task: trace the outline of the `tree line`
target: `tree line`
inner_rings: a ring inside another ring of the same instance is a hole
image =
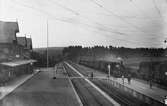
[[[141,56],[145,57],[146,56],[150,57],[151,56],[156,57],[165,56],[166,54],[166,49],[162,48],[131,48],[119,47],[107,46],[109,47],[101,46],[88,47],[76,46],[68,46],[70,47],[65,47],[63,50],[63,55],[69,59],[71,59],[75,58],[79,56],[96,56],[100,55],[113,54],[124,57],[125,58],[127,58],[133,56]]]

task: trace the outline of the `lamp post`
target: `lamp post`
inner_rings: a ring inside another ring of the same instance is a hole
[[[108,78],[110,78],[110,74],[111,68],[110,64],[108,64]]]
[[[49,71],[49,31],[48,18],[47,21],[46,25],[47,29],[47,71]],[[56,66],[54,71],[53,69],[53,79],[56,79],[55,75],[56,73],[57,68]]]
[[[124,76],[125,76],[123,71],[124,71],[121,66],[123,65],[123,59],[120,57],[117,58],[120,63],[121,64],[116,66],[118,67],[121,72],[122,69],[122,76],[121,76],[123,84],[124,84]]]
[[[153,65],[152,61],[153,63],[152,58],[151,56],[151,66],[149,70],[149,75],[150,73],[149,77],[150,75],[150,80],[149,78],[150,82],[149,85],[150,83],[150,88],[152,88],[152,83],[153,71]]]

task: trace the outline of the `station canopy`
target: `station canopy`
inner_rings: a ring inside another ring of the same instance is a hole
[[[27,64],[36,62],[36,60],[31,59],[29,60],[21,60],[17,61],[7,62],[0,63],[2,65],[8,66],[11,67],[17,67],[18,66]]]

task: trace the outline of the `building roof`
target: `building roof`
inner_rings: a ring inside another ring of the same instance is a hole
[[[6,22],[0,21],[0,43],[13,43],[14,40],[16,40],[16,33],[20,32],[19,31],[19,27],[17,22]]]
[[[17,37],[17,42],[18,44],[23,46],[26,47],[27,45],[27,41],[26,37]]]

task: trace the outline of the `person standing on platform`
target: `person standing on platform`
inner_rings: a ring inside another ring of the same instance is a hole
[[[129,85],[131,82],[131,75],[129,73],[127,77],[128,83]]]
[[[150,80],[150,88],[152,88],[152,80]]]
[[[93,73],[94,72],[91,72],[91,76],[92,80],[94,76]]]
[[[53,75],[53,79],[56,79],[57,69],[57,65],[55,65],[55,69]]]
[[[122,75],[122,81],[124,85],[124,75]]]

